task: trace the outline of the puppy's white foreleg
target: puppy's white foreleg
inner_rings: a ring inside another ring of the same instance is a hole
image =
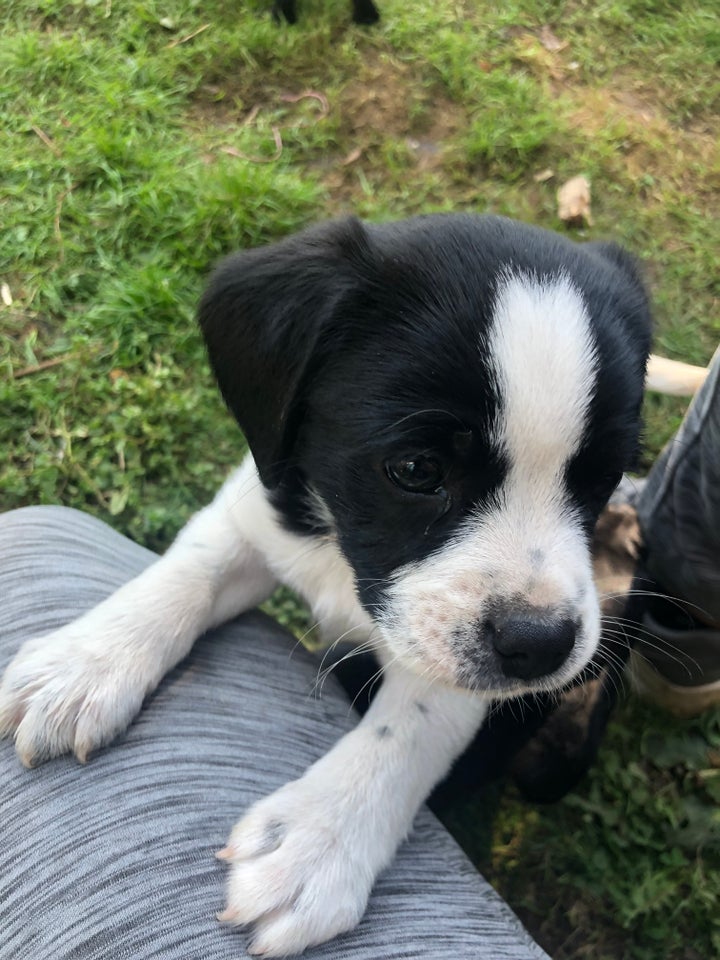
[[[71,750],[84,762],[89,752],[110,740],[125,728],[140,709],[144,697],[155,688],[165,673],[184,657],[199,634],[266,599],[277,583],[248,532],[256,524],[258,514],[270,510],[251,458],[229,478],[212,503],[189,522],[163,557],[83,616],[55,632],[26,642],[8,667],[0,686],[0,733],[14,735],[19,757],[28,765]]]
[[[255,924],[250,952],[276,957],[299,952],[354,927],[362,917],[375,877],[389,862],[409,831],[418,808],[473,737],[487,712],[487,700],[440,684],[434,684],[396,665],[388,667],[385,680],[363,721],[301,777],[255,805],[234,828],[227,847],[218,855],[231,862],[227,909],[219,918],[238,925]]]

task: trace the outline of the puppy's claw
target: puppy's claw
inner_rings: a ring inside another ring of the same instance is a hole
[[[215,857],[219,860],[224,861],[228,861],[232,859],[234,854],[233,850],[228,846],[227,846],[215,852]]]
[[[18,756],[23,766],[27,769],[32,769],[39,765],[41,761],[38,757],[29,754],[23,753],[18,753]]]
[[[237,925],[238,921],[236,912],[228,908],[224,910],[216,913],[216,919],[222,923],[234,924]]]
[[[18,757],[23,766],[27,769],[32,769],[39,766],[47,759],[41,747],[30,737],[23,735],[23,730],[16,731],[15,740],[15,750]]]

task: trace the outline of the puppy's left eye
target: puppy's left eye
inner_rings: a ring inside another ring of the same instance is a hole
[[[431,494],[438,492],[443,483],[445,472],[442,464],[438,459],[425,455],[416,455],[386,462],[385,467],[388,477],[399,487],[409,492]]]

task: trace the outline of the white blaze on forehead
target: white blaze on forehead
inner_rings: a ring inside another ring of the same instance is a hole
[[[600,631],[599,605],[593,586],[588,540],[565,487],[565,468],[581,446],[598,371],[598,362],[588,311],[581,292],[567,275],[561,273],[545,279],[518,272],[501,277],[497,291],[493,319],[487,340],[479,345],[496,378],[500,395],[493,439],[507,457],[507,473],[495,495],[469,514],[448,541],[429,557],[398,570],[390,580],[384,635],[393,653],[433,675],[455,682],[466,671],[475,671],[480,685],[498,691],[504,689],[489,641],[478,635],[477,625],[492,612],[492,601],[521,602],[557,617],[569,617],[578,622],[576,643],[568,659],[552,676],[521,685],[523,689],[553,689],[568,681],[586,664],[596,649]]]
[[[544,279],[526,274],[509,274],[499,282],[488,344],[489,360],[494,369],[501,395],[501,407],[495,429],[495,439],[509,456],[511,468],[558,471],[579,448],[596,377],[597,356],[591,333],[589,315],[581,293],[568,276],[563,274]]]

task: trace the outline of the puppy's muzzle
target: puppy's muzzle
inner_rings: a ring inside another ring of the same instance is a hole
[[[505,677],[527,681],[541,678],[557,671],[567,659],[575,643],[578,624],[572,618],[546,610],[531,608],[518,611],[497,609],[483,620],[480,627],[482,641],[495,652],[501,672]]]

